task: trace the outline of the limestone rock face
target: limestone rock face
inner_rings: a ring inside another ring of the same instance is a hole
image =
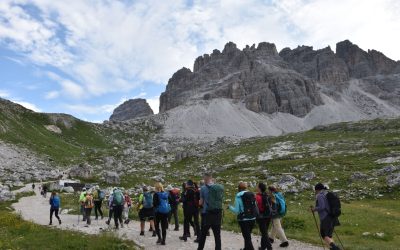
[[[368,50],[368,52],[361,49],[356,45],[347,40],[337,43],[336,48],[336,55],[344,61],[347,65],[349,69],[350,76],[356,78],[360,78],[375,75],[382,74],[384,75],[396,73],[400,73],[400,63],[393,60],[387,57],[383,54],[375,50]]]
[[[113,121],[124,121],[141,117],[143,117],[154,114],[153,111],[145,99],[139,99],[132,99],[125,102],[119,106],[114,110],[112,115],[110,116],[110,120]]]
[[[208,100],[216,98],[225,98],[232,99],[238,102],[244,102],[248,109],[257,112],[273,113],[278,111],[292,114],[298,116],[305,116],[314,106],[322,104],[321,98],[316,88],[314,80],[302,75],[291,68],[279,55],[274,44],[262,42],[257,46],[248,46],[242,50],[238,49],[234,43],[228,42],[222,52],[215,50],[210,55],[206,54],[196,59],[193,72],[189,69],[183,68],[176,72],[169,81],[166,90],[160,97],[160,109],[161,113],[195,100]]]

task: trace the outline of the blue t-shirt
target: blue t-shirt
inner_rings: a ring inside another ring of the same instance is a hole
[[[207,186],[210,186],[213,184],[209,184],[206,186],[207,185],[202,186],[200,190],[200,199],[204,200],[203,201],[202,209],[201,213],[204,214],[206,213],[207,209],[208,198],[209,190]]]

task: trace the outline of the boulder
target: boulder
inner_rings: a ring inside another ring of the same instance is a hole
[[[369,177],[368,175],[360,172],[355,172],[351,175],[350,179],[351,181],[355,181],[364,180],[368,179]]]
[[[388,176],[387,179],[387,185],[390,187],[399,187],[400,185],[400,171],[399,173],[395,173]]]
[[[74,191],[73,187],[69,186],[67,187],[63,187],[62,190],[63,192],[70,193],[74,193]]]
[[[120,184],[120,175],[119,177],[118,173],[110,171],[107,171],[105,174],[104,178],[106,183],[109,184]]]
[[[307,181],[313,180],[316,176],[316,175],[315,173],[311,171],[312,172],[305,173],[301,178],[302,180]]]
[[[80,165],[71,168],[69,172],[69,176],[72,177],[84,178],[87,179],[92,177],[94,172],[93,167],[86,163],[82,163],[84,164],[78,164]]]
[[[16,199],[15,198],[15,194],[11,191],[9,190],[8,186],[5,186],[0,184],[0,202],[4,201],[8,201]]]
[[[150,106],[145,99],[143,99],[137,98],[139,99],[132,99],[125,102],[119,106],[114,110],[112,115],[110,117],[110,121],[125,121],[133,119],[147,116],[155,114],[153,112],[153,111]]]

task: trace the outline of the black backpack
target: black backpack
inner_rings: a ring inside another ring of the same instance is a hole
[[[238,215],[238,219],[241,220],[246,219],[250,219],[257,218],[259,215],[259,211],[256,200],[255,194],[251,192],[244,192],[242,196],[241,196],[243,204],[243,212]]]
[[[326,197],[330,209],[329,214],[330,216],[334,218],[338,218],[341,214],[341,202],[337,194],[332,192],[327,192]]]
[[[264,213],[261,215],[260,213],[260,217],[267,218],[274,218],[278,216],[278,209],[277,204],[272,202],[270,197],[267,193],[263,193],[262,196],[262,202],[264,209]]]

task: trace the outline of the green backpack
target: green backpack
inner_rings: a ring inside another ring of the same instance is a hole
[[[210,212],[217,210],[222,210],[223,208],[224,192],[224,188],[222,185],[218,184],[214,184],[210,186],[205,186],[207,187],[209,191],[208,194],[207,211],[211,211]]]
[[[121,191],[119,190],[115,190],[113,193],[113,205],[118,205],[116,206],[123,205],[124,203],[124,197]]]

